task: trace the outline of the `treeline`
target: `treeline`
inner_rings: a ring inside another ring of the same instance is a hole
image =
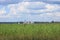
[[[35,24],[46,23],[60,23],[60,22],[56,22],[53,21],[49,22],[0,22],[0,24],[30,24],[34,23]]]

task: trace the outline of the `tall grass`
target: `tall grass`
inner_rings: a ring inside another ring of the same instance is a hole
[[[48,23],[44,24],[0,24],[0,40],[60,40],[60,23],[52,23],[46,24]]]

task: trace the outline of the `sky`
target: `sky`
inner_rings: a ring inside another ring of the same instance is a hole
[[[46,22],[56,21],[60,22],[60,0],[0,0],[0,22],[15,22],[26,21],[30,21],[35,22],[33,21]]]

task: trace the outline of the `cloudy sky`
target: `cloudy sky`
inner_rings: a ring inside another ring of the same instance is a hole
[[[0,22],[13,22],[26,21],[40,21],[43,22],[41,21],[46,22],[48,21],[49,22],[53,20],[55,21],[59,21],[60,23],[60,0],[0,0]]]

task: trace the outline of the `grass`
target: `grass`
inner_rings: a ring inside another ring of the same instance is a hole
[[[0,24],[0,40],[60,40],[60,23],[45,23],[43,24]]]

